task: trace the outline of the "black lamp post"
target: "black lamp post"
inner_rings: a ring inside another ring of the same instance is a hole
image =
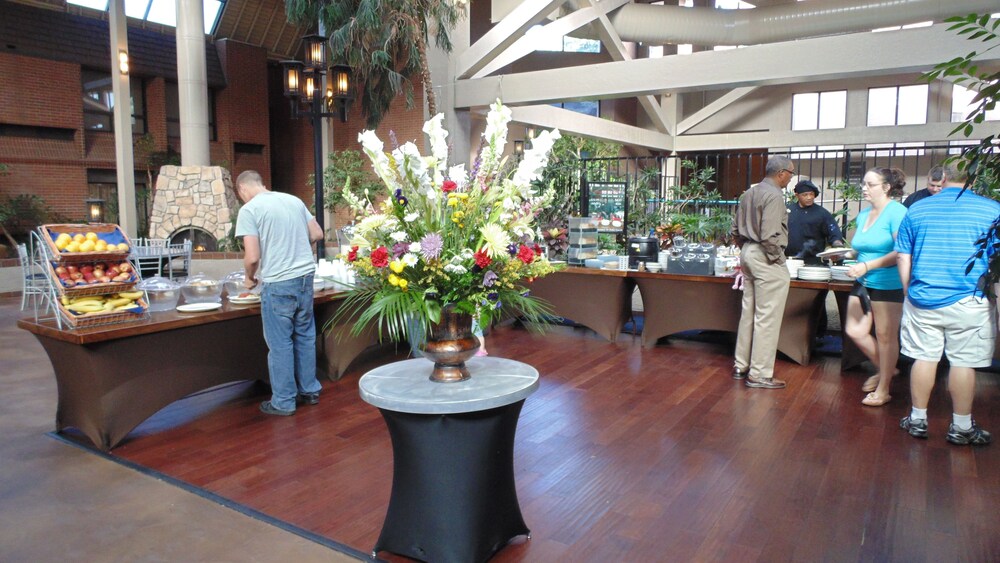
[[[322,133],[321,122],[322,118],[337,116],[342,122],[346,122],[346,110],[352,98],[350,91],[350,67],[343,65],[333,65],[327,71],[327,38],[320,35],[310,35],[303,37],[305,48],[305,61],[301,62],[296,60],[282,61],[284,84],[284,93],[291,101],[291,113],[293,118],[304,116],[309,117],[313,125],[314,137],[314,180],[316,219],[324,234],[324,240],[317,242],[317,258],[325,258],[325,241],[322,148]],[[324,75],[327,82],[325,89],[323,83]],[[306,106],[306,110],[301,109],[300,104]],[[333,107],[336,111],[325,111]]]

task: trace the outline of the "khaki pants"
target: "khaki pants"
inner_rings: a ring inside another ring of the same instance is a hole
[[[790,282],[789,272],[785,264],[773,264],[769,262],[760,243],[747,242],[741,250],[741,268],[744,278],[744,290],[742,302],[742,312],[738,332],[735,356],[735,368],[742,372],[748,371],[751,377],[761,379],[772,377],[780,329]]]

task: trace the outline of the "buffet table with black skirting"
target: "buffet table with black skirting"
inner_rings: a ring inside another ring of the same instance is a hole
[[[264,340],[259,305],[234,305],[225,300],[222,309],[204,313],[157,312],[138,322],[72,330],[59,329],[52,320],[19,319],[17,326],[32,333],[42,345],[54,368],[58,393],[56,431],[75,427],[101,449],[107,451],[119,444],[135,427],[170,403],[196,392],[234,381],[247,380],[268,380],[267,347]],[[328,334],[320,332],[325,322],[335,314],[344,294],[325,290],[314,295],[317,329],[318,373],[335,380],[364,349],[377,343],[377,338],[369,332],[353,338],[342,326]]]

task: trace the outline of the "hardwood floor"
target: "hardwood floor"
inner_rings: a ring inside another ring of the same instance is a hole
[[[839,373],[839,358],[820,356],[806,367],[779,360],[776,372],[789,383],[787,390],[752,390],[731,379],[731,347],[724,344],[674,340],[650,350],[642,349],[638,338],[623,334],[618,343],[607,343],[586,330],[557,327],[541,338],[518,327],[503,327],[488,336],[489,353],[530,363],[541,372],[540,389],[525,402],[516,437],[515,465],[519,502],[533,538],[519,538],[493,558],[498,562],[613,561],[998,561],[1000,550],[1000,444],[976,449],[949,445],[944,439],[951,412],[944,377],[937,383],[930,407],[930,440],[915,440],[897,427],[909,408],[908,377],[893,382],[893,402],[880,409],[861,406],[863,372]],[[375,542],[386,510],[392,474],[389,436],[377,410],[359,399],[356,380],[376,363],[354,366],[340,382],[325,383],[321,403],[287,418],[262,416],[256,409],[264,390],[244,383],[175,403],[144,424],[113,454],[172,476],[367,553]],[[996,373],[979,373],[975,414],[982,427],[1000,433],[1000,390]],[[382,552],[387,561],[405,560]]]

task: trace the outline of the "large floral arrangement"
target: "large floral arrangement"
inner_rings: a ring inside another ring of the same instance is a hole
[[[542,132],[515,167],[503,155],[511,112],[497,100],[488,114],[482,149],[471,171],[464,164],[448,167],[447,131],[443,130],[441,113],[425,123],[423,130],[428,136],[432,155],[422,157],[413,141],[386,152],[374,131],[363,131],[358,138],[376,173],[388,189],[384,197],[366,192],[358,195],[345,188],[345,201],[359,214],[347,260],[360,280],[346,300],[345,311],[358,313],[357,332],[376,321],[381,335],[384,327],[393,339],[415,336],[413,330],[425,335],[432,324],[439,322],[443,308],[449,306],[474,316],[484,327],[502,310],[509,309],[535,320],[549,312],[548,305],[530,296],[521,282],[553,272],[533,219],[555,197],[551,189],[540,193],[532,185],[547,164],[549,151],[560,132]]]

